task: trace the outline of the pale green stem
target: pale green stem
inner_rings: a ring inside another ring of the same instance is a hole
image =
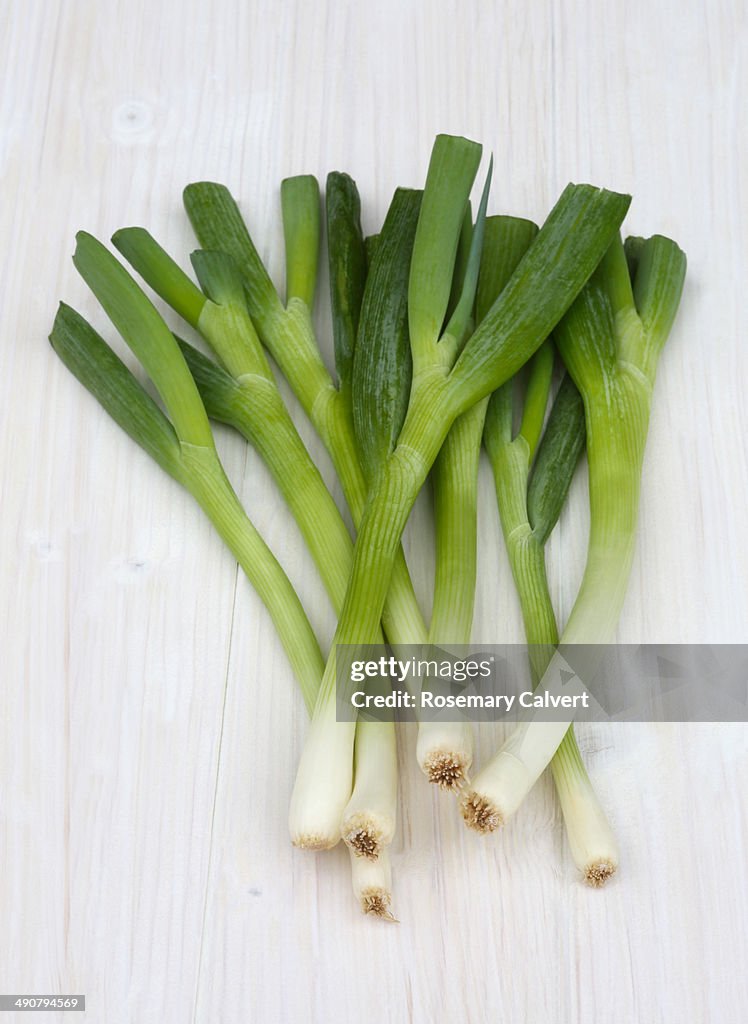
[[[477,559],[477,487],[481,442],[488,400],[484,398],[454,423],[434,464],[432,475],[434,494],[436,533],[436,561],[433,608],[429,638],[429,643],[466,644],[470,642],[475,601],[475,582]]]
[[[324,666],[324,662],[316,639],[296,592],[279,564],[245,513],[213,450],[182,443],[183,482],[200,504],[235,557],[268,610],[308,706],[314,704]]]
[[[454,423],[434,464],[432,475],[434,494],[436,534],[436,562],[433,609],[428,643],[440,645],[466,645],[470,643],[474,610],[477,563],[477,493],[480,450],[488,399],[483,399]],[[459,790],[467,777],[473,757],[472,729],[469,721],[435,720],[419,722],[417,749],[417,759],[421,769],[430,781],[447,790]]]
[[[651,385],[635,368],[618,364],[616,375],[606,380],[605,394],[596,399],[585,396],[590,510],[590,533],[587,559],[582,584],[562,637],[562,643],[608,643],[612,640],[624,601],[634,553],[641,477],[651,398]]]
[[[500,516],[514,581],[519,598],[529,651],[533,687],[537,686],[547,668],[558,641],[558,630],[547,581],[544,547],[530,527],[527,516],[526,497],[530,465],[529,448],[525,437],[520,435],[513,442],[489,445],[493,468]],[[618,857],[615,839],[589,779],[572,726],[568,729],[550,765],[561,805],[572,855],[589,884],[599,887],[617,869]],[[473,800],[468,806],[477,823],[484,808]]]
[[[297,397],[331,457],[355,526],[359,527],[366,503],[368,488],[360,465],[353,425],[346,399],[335,387],[319,356],[308,311],[302,302],[292,300],[286,313],[274,318],[265,342]],[[393,644],[421,644],[426,642],[427,630],[417,602],[403,553],[401,547],[396,552],[389,589],[381,618],[387,636]]]
[[[240,378],[236,382],[239,386],[234,404],[234,424],[253,445],[269,469],[302,534],[336,611],[342,606],[353,556],[353,542],[335,503],[288,415],[276,386],[256,376],[250,381]]]

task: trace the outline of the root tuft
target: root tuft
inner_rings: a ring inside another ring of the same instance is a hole
[[[375,832],[367,828],[361,827],[347,832],[343,837],[345,842],[353,851],[358,856],[373,861],[377,860],[381,852],[381,837]]]
[[[600,888],[616,873],[617,865],[609,861],[602,860],[591,863],[587,866],[584,873],[585,881],[588,885],[594,888]]]
[[[362,891],[360,895],[360,899],[362,910],[364,914],[374,916],[390,922],[398,923],[396,919],[391,912],[391,895],[388,890],[378,887],[370,887]]]
[[[464,758],[452,752],[444,751],[439,751],[429,755],[423,765],[424,770],[430,782],[447,791],[454,792],[459,791],[467,781],[467,765]]]
[[[331,842],[329,837],[321,834],[316,834],[308,833],[292,837],[292,843],[295,847],[313,852],[331,849],[337,844],[335,842]]]
[[[490,833],[500,828],[504,824],[503,817],[499,810],[491,801],[477,793],[473,791],[466,794],[461,801],[460,809],[466,825],[473,830],[483,834]]]

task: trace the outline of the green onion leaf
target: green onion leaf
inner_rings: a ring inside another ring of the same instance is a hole
[[[592,277],[555,329],[554,336],[565,365],[581,389],[601,389],[614,371],[617,358],[617,346],[612,305],[601,268]]]
[[[185,208],[201,246],[205,249],[223,251],[234,257],[244,280],[249,311],[261,334],[265,331],[269,321],[283,309],[276,290],[259,256],[237,205],[229,190],[223,185],[207,182],[189,184],[183,191],[183,200]]]
[[[231,256],[223,252],[203,250],[196,250],[191,255],[191,262],[202,287],[210,299],[204,308],[197,327],[228,372],[236,378],[254,374],[272,381],[272,375],[263,349],[247,310],[243,292],[243,284],[237,265]]]
[[[554,401],[532,470],[527,491],[527,506],[529,522],[541,545],[545,544],[557,521],[566,499],[575,470],[585,446],[584,406],[581,395],[569,374],[565,374]]]
[[[604,286],[609,298],[614,316],[626,316],[635,311],[634,297],[630,275],[623,245],[620,234],[616,233],[601,261],[596,271],[596,275],[604,282]]]
[[[631,197],[586,185],[568,185],[511,278],[465,347],[450,375],[458,400],[458,408],[467,408],[512,376],[549,334],[579,292],[602,257],[628,209]]]
[[[244,307],[244,292],[242,278],[235,260],[228,254],[222,251],[200,249],[192,252],[190,256],[191,263],[203,291],[213,303],[220,305],[233,305]]]
[[[213,443],[209,423],[196,387],[172,334],[154,306],[125,269],[101,243],[85,232],[79,232],[73,262],[128,345],[140,361],[159,392],[180,440],[198,446],[212,447]]]
[[[407,409],[410,388],[411,366],[407,316],[408,276],[422,193],[416,190],[398,189],[395,193],[377,244],[376,254],[368,275],[363,300],[353,370],[353,408],[355,429],[365,475],[371,480],[392,449],[398,437]]]
[[[373,261],[379,237],[379,233],[375,233],[366,237],[364,243],[366,252],[367,268],[370,267]]]
[[[486,218],[484,233],[483,251],[479,273],[476,297],[476,320],[480,324],[498,297],[516,269],[521,259],[538,233],[538,227],[531,221],[522,218],[500,215]]]
[[[464,338],[472,319],[474,307],[484,239],[487,205],[492,173],[493,158],[491,158],[475,224],[471,233],[470,249],[464,270],[463,281],[460,296],[444,331],[441,344],[445,346],[445,361],[451,365]]]
[[[486,218],[484,243],[476,294],[476,319],[479,324],[496,301],[517,267],[538,232],[537,226],[529,220],[501,215]],[[513,415],[515,382],[514,377],[496,390],[492,396],[488,406],[484,432],[487,448],[493,443],[510,444],[513,436]]]
[[[281,185],[281,198],[286,256],[286,299],[287,303],[293,298],[299,298],[312,310],[316,283],[320,236],[319,186],[314,175],[300,175],[284,179]]]
[[[441,334],[452,288],[456,257],[465,211],[483,150],[479,144],[460,137],[438,135],[432,151],[414,246],[408,293],[408,309],[411,344],[415,365],[432,362],[437,358],[436,345]]]
[[[151,288],[192,326],[196,328],[198,320],[206,301],[205,297],[189,277],[145,229],[137,227],[119,229],[112,237],[113,245]]]
[[[624,249],[632,285],[635,279],[642,249],[645,243],[645,238],[637,236],[628,236],[624,244]]]
[[[453,312],[461,298],[470,255],[473,232],[472,203],[468,201],[465,210],[458,244],[451,290],[447,311],[447,320],[451,319]]]
[[[326,215],[331,307],[336,369],[340,391],[351,393],[354,351],[367,273],[367,253],[360,222],[360,200],[356,184],[348,174],[331,171],[326,180]]]
[[[528,458],[531,463],[543,429],[553,373],[554,357],[554,347],[548,339],[538,350],[529,362],[529,373],[519,436],[523,437],[528,446]]]
[[[635,301],[645,332],[651,335],[659,353],[672,327],[682,294],[687,264],[686,256],[674,241],[661,235],[654,235],[643,242],[639,252],[636,273],[633,284]]]
[[[195,381],[209,419],[235,426],[240,418],[238,411],[244,399],[240,384],[224,369],[185,340],[175,336],[192,376]]]
[[[170,475],[180,479],[180,444],[171,423],[127,367],[83,317],[65,303],[60,303],[49,340],[64,364],[121,427]]]

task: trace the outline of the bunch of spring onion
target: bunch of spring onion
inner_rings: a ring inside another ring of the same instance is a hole
[[[467,337],[475,287],[472,275],[465,275],[465,289],[450,319],[446,319],[462,225],[481,154],[481,147],[466,140],[438,137],[432,154],[416,229],[407,290],[408,323],[412,371],[409,391],[400,411],[401,428],[376,461],[356,541],[352,571],[333,645],[375,643],[395,555],[413,503],[455,421],[517,372],[542,343],[573,302],[606,251],[628,208],[628,197],[583,185],[568,186],[476,331]],[[291,839],[299,846],[317,849],[334,845],[338,840],[341,818],[352,790],[353,725],[336,721],[335,685],[336,666],[334,649],[326,666],[292,797],[290,819]],[[394,385],[383,377],[386,390]]]
[[[617,235],[629,198],[585,185],[567,187],[541,229],[512,217],[486,217],[490,171],[474,223],[469,198],[481,157],[480,145],[442,135],[436,140],[423,191],[397,188],[380,232],[367,240],[361,232],[359,192],[347,174],[328,175],[325,203],[336,380],[329,374],[314,333],[313,316],[321,229],[318,185],[310,175],[285,180],[281,192],[286,258],[285,302],[270,279],[233,198],[222,185],[198,182],[184,189],[185,206],[202,248],[191,256],[197,284],[142,227],[116,231],[112,242],[139,275],[204,340],[215,360],[176,336],[123,265],[90,235],[80,233],[73,262],[156,387],[163,410],[81,316],[62,304],[50,338],[57,353],[118,423],[200,503],[268,608],[313,718],[290,805],[290,832],[295,845],[315,850],[348,843],[356,895],[365,912],[391,917],[389,847],[395,832],[398,787],[393,723],[335,721],[335,652],[338,644],[468,644],[475,596],[478,464],[483,433],[494,467],[501,518],[529,641],[553,647],[559,637],[547,590],[542,549],[563,504],[588,429],[593,530],[584,589],[598,599],[604,575],[620,606],[630,563],[637,493],[621,517],[604,513],[606,488],[638,482],[646,423],[641,395],[677,306],[675,246],[664,239],[626,243],[633,287]],[[615,847],[570,730],[532,725],[470,784],[473,739],[467,722],[421,722],[417,747],[419,764],[431,782],[460,794],[467,823],[489,831],[514,809],[551,758],[574,858],[591,883],[599,883],[616,865]],[[266,462],[304,537],[339,621],[327,664],[291,583],[241,507],[216,455],[208,417],[241,431]],[[399,543],[410,509],[433,465],[436,565],[432,620],[426,629]],[[281,398],[267,355],[272,357],[331,456],[357,535],[355,545]],[[553,356],[548,339],[551,332],[582,397],[565,381],[543,434]],[[512,436],[512,378],[533,358],[520,432]],[[545,666],[534,656],[533,681],[539,683]]]

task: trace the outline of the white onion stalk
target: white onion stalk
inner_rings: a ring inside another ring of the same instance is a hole
[[[500,749],[475,778],[469,790],[464,794],[461,806],[464,820],[469,827],[480,832],[490,832],[502,827],[514,813],[550,761],[569,728],[569,722],[554,722],[532,717],[515,728]]]
[[[340,841],[342,815],[350,794],[352,777],[352,758],[350,748],[350,731],[355,729],[355,724],[345,729],[336,720],[336,704],[333,696],[313,717],[301,755],[289,809],[289,835],[294,846],[311,851],[331,849]],[[341,771],[343,765],[347,771]]]
[[[618,870],[619,856],[617,841],[588,775],[576,743],[570,743],[565,740],[559,747],[551,763],[552,774],[561,805],[570,849],[574,862],[587,884],[594,888],[600,888]],[[571,730],[566,736],[574,736]]]
[[[398,775],[396,740],[393,723],[358,720],[356,731],[354,763],[355,771],[353,792],[343,815],[341,834],[346,844],[355,856],[375,861],[394,837],[396,826]]]
[[[351,865],[353,891],[363,913],[391,922],[397,922],[391,911],[392,899],[390,861],[388,851],[384,849],[376,860],[356,856],[351,849],[350,861]]]

